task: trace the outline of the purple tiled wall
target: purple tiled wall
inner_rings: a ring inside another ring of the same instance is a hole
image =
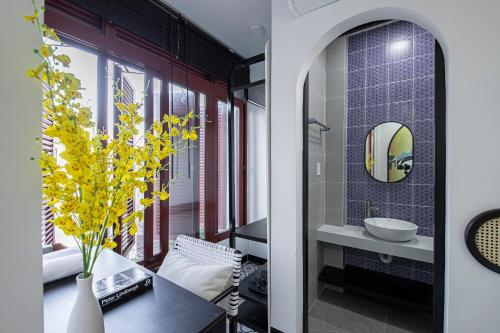
[[[347,181],[347,224],[362,226],[364,216],[363,205],[365,200],[369,200],[379,209],[377,216],[396,218],[414,222],[419,226],[418,235],[433,236],[434,222],[434,45],[434,37],[422,28],[409,22],[397,21],[349,36],[347,55],[348,64],[347,141],[346,159]],[[371,178],[364,169],[364,146],[365,136],[371,128],[384,121],[398,121],[409,127],[414,136],[414,164],[411,174],[405,179],[397,183],[381,183]],[[396,257],[391,264],[383,264],[375,253],[345,247],[345,263],[429,283],[433,282],[432,265]]]

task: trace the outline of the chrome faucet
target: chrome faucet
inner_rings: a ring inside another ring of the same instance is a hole
[[[365,218],[369,218],[373,217],[373,214],[376,210],[377,212],[379,208],[375,207],[371,205],[371,201],[370,200],[366,200],[365,203]]]

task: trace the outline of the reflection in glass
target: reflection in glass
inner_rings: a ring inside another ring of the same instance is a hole
[[[372,177],[382,182],[396,182],[402,180],[410,173],[413,166],[413,136],[409,128],[400,123],[394,122],[385,122],[374,127],[368,134],[366,138],[365,149],[365,163],[366,169]]]
[[[190,143],[190,149],[184,149],[172,157],[169,165],[171,176],[173,182],[170,186],[169,190],[170,194],[169,201],[169,239],[171,243],[175,240],[178,235],[188,235],[196,237],[199,233],[200,195],[200,154],[198,146],[200,142]],[[170,96],[171,103],[170,108],[170,114],[179,116],[183,116],[192,111],[196,114],[199,114],[196,105],[199,101],[199,94],[175,84],[169,84]],[[194,126],[196,125],[193,120],[189,125]]]
[[[218,210],[218,234],[228,230],[229,230],[229,169],[228,171],[229,165],[229,143],[228,132],[229,130],[228,105],[222,101],[218,101],[217,107],[218,109],[218,141]]]

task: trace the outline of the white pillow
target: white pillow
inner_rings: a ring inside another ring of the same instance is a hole
[[[68,276],[78,274],[83,271],[83,266],[82,255],[78,249],[74,250],[66,249],[58,251],[43,255],[43,277],[44,283],[51,282]]]
[[[209,301],[213,299],[231,286],[232,272],[233,268],[232,265],[212,264],[198,264],[185,257],[176,250],[171,248],[168,253],[158,271],[159,275]]]

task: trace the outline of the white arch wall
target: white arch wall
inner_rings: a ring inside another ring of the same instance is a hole
[[[464,242],[464,230],[467,223],[475,214],[500,205],[500,154],[498,147],[500,140],[500,109],[498,101],[500,82],[500,22],[497,17],[500,12],[500,1],[494,0],[369,0],[341,0],[300,17],[292,16],[285,0],[272,0],[271,167],[271,325],[285,333],[301,331],[302,293],[301,223],[302,209],[301,149],[302,142],[301,121],[302,85],[309,66],[325,46],[340,34],[355,26],[378,19],[405,19],[419,24],[434,34],[442,46],[446,61],[447,107],[447,222],[445,331],[452,333],[472,332],[491,333],[500,331],[500,276],[483,268],[469,255]]]

